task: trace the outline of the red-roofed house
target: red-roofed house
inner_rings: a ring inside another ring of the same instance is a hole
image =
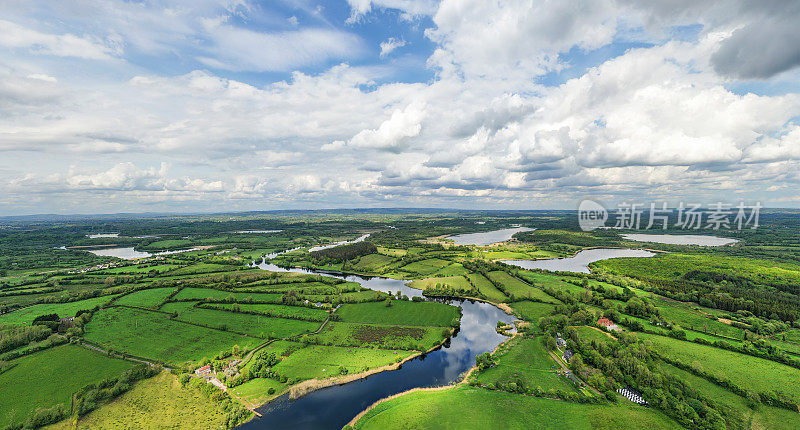
[[[619,326],[614,323],[614,322],[607,318],[602,318],[597,321],[597,324],[600,326],[605,327],[609,330],[615,331],[619,331],[620,330]]]
[[[202,367],[195,370],[195,374],[200,377],[209,375],[211,372],[211,365],[207,365]]]

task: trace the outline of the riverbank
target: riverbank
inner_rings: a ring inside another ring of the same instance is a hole
[[[467,372],[463,374],[459,381],[451,384],[437,387],[418,387],[388,396],[377,401],[362,411],[347,423],[348,426],[354,426],[356,422],[380,404],[393,399],[416,392],[425,391],[437,391],[454,388],[460,385],[465,384],[469,377],[477,368],[474,364]],[[515,333],[505,341],[497,345],[491,352],[492,355],[502,346],[516,336],[520,335],[519,333]]]

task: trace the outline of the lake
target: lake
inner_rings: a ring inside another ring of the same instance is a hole
[[[309,252],[317,251],[331,248],[342,245],[355,243],[364,241],[366,239],[371,235],[369,234],[365,234],[351,241],[342,241],[327,245],[317,246],[309,248]]]
[[[515,234],[519,232],[530,231],[535,229],[524,227],[516,227],[485,232],[475,233],[461,234],[447,237],[453,240],[458,245],[488,245],[509,240]]]
[[[182,250],[166,251],[152,253],[137,251],[132,247],[120,247],[116,248],[110,248],[87,250],[87,251],[99,256],[109,256],[129,260],[142,258],[146,258],[152,256],[167,255],[193,251],[201,250],[206,248],[196,247]]]
[[[729,238],[706,235],[683,235],[661,234],[640,234],[625,234],[621,235],[626,239],[643,242],[649,242],[666,244],[681,245],[719,246],[727,245],[738,242],[738,240]]]
[[[656,254],[647,250],[603,248],[580,251],[574,257],[539,260],[503,260],[504,263],[527,269],[540,269],[552,271],[562,271],[580,273],[590,273],[589,264],[593,262],[611,258],[634,257],[651,257]]]
[[[119,237],[119,233],[101,233],[99,234],[91,234],[87,235],[87,237],[92,239],[99,238],[115,238]]]
[[[121,247],[119,248],[107,248],[101,249],[87,250],[87,251],[99,256],[108,256],[115,257],[128,260],[141,258],[145,258],[151,256],[151,253],[137,251],[132,247]]]

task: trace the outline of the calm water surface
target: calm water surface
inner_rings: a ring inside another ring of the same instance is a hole
[[[706,235],[683,235],[661,234],[623,234],[622,236],[626,239],[637,241],[658,243],[680,245],[720,246],[727,245],[738,242],[738,240],[729,238]]]
[[[524,227],[517,227],[486,232],[462,234],[448,237],[448,239],[452,239],[457,245],[488,245],[509,240],[515,233],[534,230],[535,229]]]
[[[552,271],[563,271],[581,273],[590,273],[589,264],[593,262],[611,258],[632,257],[653,257],[655,253],[643,250],[626,249],[600,248],[581,251],[573,257],[541,260],[503,260],[504,263],[528,269],[540,269]]]
[[[122,247],[118,248],[110,248],[87,250],[87,251],[99,256],[110,256],[129,260],[149,257],[152,256],[167,255],[192,251],[195,251],[203,249],[198,247],[181,250],[157,252],[158,253],[152,253],[137,251],[132,247]]]
[[[495,332],[497,321],[511,323],[515,318],[488,304],[477,302],[453,300],[446,303],[462,307],[462,317],[459,331],[446,345],[435,351],[405,363],[400,369],[376,374],[366,378],[342,385],[320,389],[293,401],[285,395],[261,407],[259,411],[263,416],[243,425],[241,429],[340,429],[361,411],[382,398],[414,388],[444,385],[456,381],[461,374],[471,368],[477,355],[491,350],[508,338]],[[284,269],[269,263],[263,262],[257,266],[265,270],[323,274],[359,283],[364,287],[390,293],[400,292],[410,297],[422,297],[420,290],[406,286],[405,281],[378,277],[365,277],[321,272],[304,269]]]

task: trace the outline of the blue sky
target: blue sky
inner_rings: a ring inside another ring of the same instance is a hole
[[[583,197],[606,201],[762,201],[766,206],[800,207],[798,164],[800,157],[800,52],[799,5],[789,0],[692,2],[621,0],[522,1],[434,0],[250,1],[246,0],[146,1],[93,0],[52,2],[11,0],[0,5],[0,184],[0,214],[242,210],[345,207],[573,208]]]

